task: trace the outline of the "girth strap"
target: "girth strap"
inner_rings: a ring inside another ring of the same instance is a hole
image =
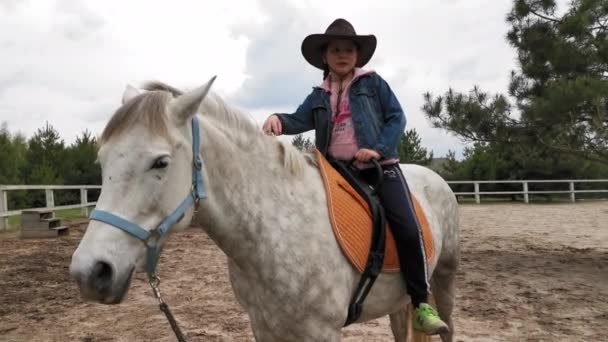
[[[362,181],[355,173],[351,166],[345,163],[328,156],[327,159],[330,163],[348,182],[360,195],[368,204],[372,217],[372,233],[370,249],[365,269],[349,304],[348,313],[344,326],[348,326],[354,322],[360,317],[363,307],[363,303],[377,278],[381,272],[383,267],[386,241],[386,221],[384,212],[375,189],[382,183],[383,172],[381,167],[377,161],[372,160],[379,174],[378,183],[373,187]]]

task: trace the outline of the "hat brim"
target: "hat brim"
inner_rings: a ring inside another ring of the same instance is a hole
[[[301,48],[302,53],[307,62],[323,71],[325,64],[323,61],[323,48],[333,39],[345,39],[354,41],[358,48],[358,57],[355,67],[362,67],[370,61],[375,51],[377,44],[377,38],[373,35],[342,35],[320,34],[311,34],[303,40]]]

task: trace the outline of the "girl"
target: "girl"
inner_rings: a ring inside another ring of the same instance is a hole
[[[357,35],[352,25],[344,19],[337,19],[329,26],[324,34],[313,34],[305,37],[301,48],[304,58],[312,65],[324,71],[323,83],[314,89],[293,114],[274,114],[268,117],[262,127],[266,134],[296,134],[315,129],[315,146],[322,154],[343,161],[355,159],[361,178],[370,184],[375,184],[376,170],[368,166],[371,159],[377,159],[383,167],[383,183],[377,191],[385,211],[386,217],[396,242],[403,277],[415,308],[414,327],[430,335],[448,333],[448,327],[439,317],[436,311],[427,303],[428,291],[426,261],[420,228],[416,218],[408,187],[399,165],[397,146],[404,132],[406,120],[399,102],[387,83],[376,72],[360,69],[371,59],[376,47],[375,35]]]

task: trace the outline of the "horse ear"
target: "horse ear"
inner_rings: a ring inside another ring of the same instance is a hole
[[[184,123],[194,115],[198,110],[203,100],[208,93],[212,85],[216,78],[214,75],[207,83],[200,87],[184,94],[173,100],[170,104],[170,113],[175,116],[180,123]]]
[[[130,85],[127,85],[124,91],[122,98],[122,102],[123,106],[124,104],[140,94],[140,91],[134,87]]]

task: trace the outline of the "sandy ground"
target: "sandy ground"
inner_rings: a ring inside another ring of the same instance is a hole
[[[461,205],[462,262],[458,278],[457,306],[454,313],[457,331],[457,341],[608,341],[608,216],[608,202],[534,205]],[[116,307],[83,302],[68,275],[70,258],[83,233],[84,225],[72,227],[70,236],[56,239],[20,240],[15,233],[0,233],[0,341],[175,341],[172,332],[141,275],[135,276],[127,302]],[[252,341],[247,317],[235,301],[227,280],[224,256],[200,229],[190,229],[174,236],[161,258],[159,272],[163,277],[162,289],[165,297],[190,341]],[[343,330],[343,341],[392,341],[387,318],[351,326]]]

